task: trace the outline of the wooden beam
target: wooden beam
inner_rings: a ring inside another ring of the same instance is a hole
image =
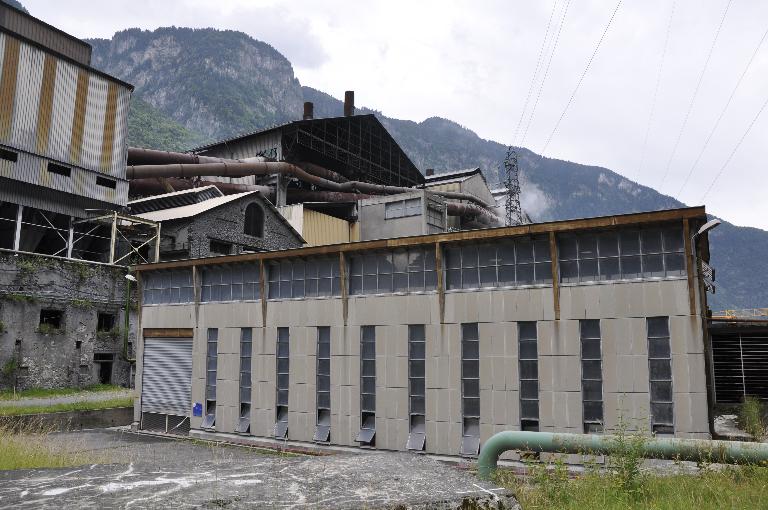
[[[508,237],[583,230],[608,229],[617,227],[676,221],[706,217],[704,207],[687,208],[584,219],[572,220],[455,232],[450,232],[427,235],[330,245],[314,246],[285,250],[186,260],[138,265],[133,270],[140,271],[166,269],[196,265],[212,265],[238,263],[294,257],[301,257],[323,255],[334,255],[340,252],[355,252],[364,250],[397,248],[430,244],[438,242],[442,244],[463,241],[481,240],[485,241]]]
[[[694,262],[690,230],[690,224],[688,219],[683,219],[684,250],[685,249],[686,270],[689,299],[689,313],[692,317],[696,315],[696,311],[694,279],[694,272],[696,269]]]
[[[436,274],[437,278],[437,288],[439,304],[440,324],[444,323],[445,309],[445,289],[442,256],[442,248],[439,240],[435,245]]]
[[[549,235],[550,253],[551,259],[552,287],[553,294],[554,314],[555,320],[560,320],[560,298],[559,275],[558,261],[559,259],[555,232],[550,232]]]
[[[192,338],[194,329],[192,328],[143,328],[143,338]]]

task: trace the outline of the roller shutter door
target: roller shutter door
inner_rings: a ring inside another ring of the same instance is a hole
[[[145,338],[144,349],[142,387],[142,413],[157,413],[181,416],[188,416],[191,408],[192,345],[192,338]]]

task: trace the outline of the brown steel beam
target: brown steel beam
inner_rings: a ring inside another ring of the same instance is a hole
[[[627,226],[706,217],[704,206],[678,209],[574,220],[570,220],[468,231],[442,233],[418,236],[330,245],[315,246],[286,250],[245,254],[222,257],[205,258],[147,264],[135,266],[134,270],[143,271],[200,265],[248,262],[284,258],[334,254],[340,252],[353,252],[372,249],[386,249],[421,245],[439,242],[444,243],[479,240],[490,240],[508,237],[536,234],[543,234],[592,229],[606,229],[619,226]]]
[[[143,328],[143,338],[192,338],[194,329],[192,328]]]
[[[694,317],[696,314],[695,291],[693,278],[695,269],[692,248],[689,219],[685,218],[683,221],[683,225],[684,245],[686,261],[686,269],[689,300],[689,314]]]
[[[442,248],[440,243],[438,240],[435,244],[436,273],[437,279],[437,287],[439,306],[440,324],[444,323],[445,309],[445,291],[442,256]]]

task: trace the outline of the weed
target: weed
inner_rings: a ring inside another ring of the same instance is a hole
[[[77,277],[78,285],[82,284],[83,282],[93,274],[93,269],[85,263],[80,262],[76,262],[72,264],[74,272]]]
[[[5,333],[6,329],[5,323],[1,320],[0,321],[0,334],[1,334]]]
[[[33,420],[22,423],[15,423],[7,421],[0,421],[0,451],[4,452],[0,457],[0,470],[4,470],[65,467],[92,463],[100,461],[92,452],[82,451],[75,451],[72,444],[57,444],[49,438],[54,429],[43,425],[41,420]]]
[[[13,392],[9,390],[4,390],[0,391],[0,400],[8,400],[26,398],[42,398],[69,395],[73,395],[97,392],[116,391],[124,389],[118,386],[107,384],[95,384],[80,388],[34,388]]]
[[[118,339],[121,335],[121,331],[119,327],[115,327],[110,330],[106,331],[97,331],[96,335],[98,339],[104,340],[111,339]]]
[[[643,491],[644,475],[640,469],[644,460],[643,452],[647,439],[641,432],[629,432],[627,422],[620,415],[618,424],[615,430],[612,448],[613,452],[608,459],[608,467],[614,476],[614,480],[618,485],[621,491],[631,496],[636,496]]]
[[[18,359],[16,357],[12,357],[4,363],[0,371],[5,379],[11,379],[16,373],[18,371],[19,365]]]
[[[32,406],[26,405],[18,406],[12,405],[4,406],[0,406],[0,416],[7,416],[50,413],[72,411],[77,411],[94,410],[133,406],[133,397],[124,397],[99,401],[83,401],[60,404],[56,404],[45,406]]]
[[[762,441],[768,438],[768,406],[758,398],[753,396],[746,396],[742,404],[739,409],[738,420],[739,424],[743,430],[753,437],[755,441]]]
[[[2,295],[2,298],[6,300],[11,301],[18,303],[34,303],[37,301],[35,297],[30,295],[21,294],[15,293],[7,293]]]
[[[90,299],[73,298],[70,302],[73,306],[80,309],[87,310],[93,308],[93,303]]]
[[[46,323],[41,323],[36,329],[37,332],[44,335],[59,335],[64,334],[65,330],[62,328],[58,328],[50,324]]]

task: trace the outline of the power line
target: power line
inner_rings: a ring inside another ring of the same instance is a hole
[[[523,108],[514,131],[513,142],[517,139],[520,127],[526,112],[543,59],[544,53],[550,30],[558,2],[558,0],[554,0],[545,33],[545,35],[540,48],[534,73],[531,80]]]
[[[669,174],[670,168],[684,131],[686,127],[701,85],[722,27],[731,4],[733,0],[728,0],[727,4],[724,10],[702,69],[682,124],[679,131],[674,145],[665,169],[661,183],[657,189],[661,191]]]
[[[672,1],[669,18],[659,68],[657,74],[655,86],[652,98],[652,102],[641,150],[641,156],[636,175],[639,177],[643,167],[651,125],[654,117],[658,94],[663,70],[666,58],[671,31],[672,21],[676,6],[676,1]]]
[[[554,42],[542,80],[539,87],[535,101],[522,136],[520,140],[520,146],[524,143],[526,137],[530,126],[535,114],[536,109],[540,99],[544,85],[546,81],[554,54],[556,50],[564,23],[569,7],[571,0],[566,0],[556,36]]]
[[[707,148],[724,115],[729,107],[736,92],[752,64],[763,43],[768,35],[768,29],[763,33],[762,37],[754,50],[747,64],[736,83],[725,105],[721,111],[717,119],[708,135],[689,172],[685,180],[677,193],[676,197],[678,199],[690,179],[703,154]]]
[[[542,156],[545,153],[551,140],[570,106],[580,86],[590,67],[593,60],[609,29],[616,14],[622,3],[622,0],[619,0],[601,36],[592,54],[589,59],[585,68],[564,109],[549,136],[541,152]]]
[[[768,97],[761,107],[739,140],[734,148],[705,192],[702,196],[701,201],[702,203],[724,171],[738,149],[768,104]]]

